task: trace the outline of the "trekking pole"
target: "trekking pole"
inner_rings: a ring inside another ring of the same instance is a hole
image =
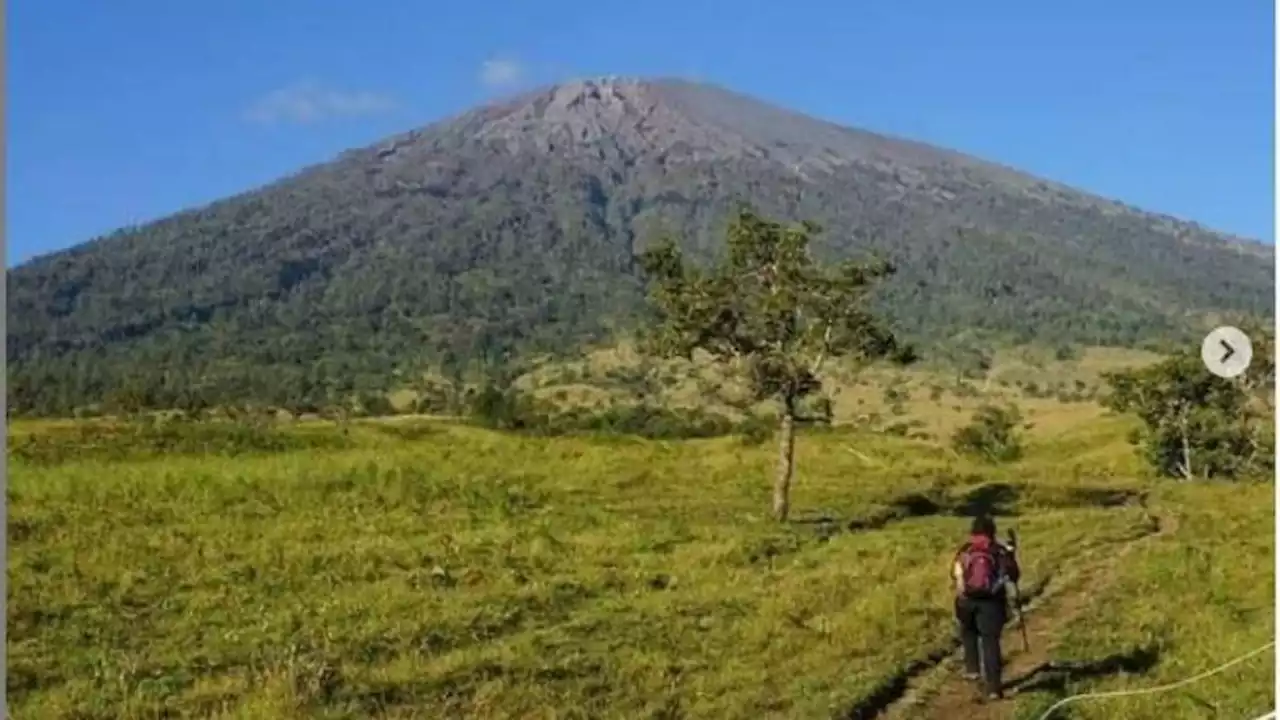
[[[1024,651],[1030,651],[1028,636],[1023,611],[1022,601],[1018,584],[1015,582],[1011,584],[1013,589],[1014,601],[1021,634],[1023,641]],[[1009,546],[1016,556],[1018,545],[1017,536],[1014,530],[1010,529],[1008,532]]]

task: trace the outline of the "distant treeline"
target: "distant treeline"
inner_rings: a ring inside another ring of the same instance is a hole
[[[473,359],[445,354],[441,364],[416,363],[400,366],[385,355],[320,354],[319,359],[298,357],[294,361],[257,365],[248,362],[223,364],[213,369],[199,363],[157,366],[140,363],[127,369],[80,354],[9,366],[6,408],[10,417],[85,417],[99,415],[127,415],[147,410],[179,410],[191,415],[236,408],[273,408],[296,416],[344,412],[361,417],[396,414],[388,397],[393,390],[406,391],[414,400],[398,411],[422,414],[465,415],[469,394],[495,377],[511,377],[527,367],[531,353],[496,344]],[[924,363],[973,378],[983,377],[992,366],[997,347],[1011,347],[1010,338],[968,338],[925,344]],[[1077,358],[1080,346],[1059,341],[1051,352],[1059,361]],[[1160,352],[1177,345],[1152,341],[1138,344]],[[576,349],[542,356],[565,360],[579,355]]]
[[[180,411],[160,414],[144,412],[115,418],[99,418],[69,425],[48,427],[10,436],[8,450],[10,457],[32,465],[55,465],[75,461],[123,461],[165,456],[265,454],[301,450],[338,450],[354,446],[349,420],[366,412],[347,413],[330,409],[321,413],[336,421],[336,425],[284,424],[270,407],[227,408],[192,414]],[[513,388],[488,385],[468,393],[455,419],[489,429],[543,436],[586,434],[641,437],[651,439],[681,439],[741,435],[745,443],[756,444],[770,438],[777,420],[749,414],[737,419],[699,409],[673,409],[640,404],[593,408],[564,409]],[[359,427],[409,441],[432,434],[436,426],[431,419],[401,423],[366,423]]]

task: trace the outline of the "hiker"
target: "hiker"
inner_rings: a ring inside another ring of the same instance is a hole
[[[958,551],[953,562],[952,573],[956,594],[955,612],[963,648],[965,677],[972,680],[983,679],[986,699],[993,700],[1003,698],[1001,643],[1001,634],[1008,617],[1006,584],[1019,582],[1020,572],[1014,552],[997,541],[995,523],[989,516],[974,518],[969,539]]]

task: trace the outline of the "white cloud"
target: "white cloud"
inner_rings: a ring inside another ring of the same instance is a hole
[[[396,103],[390,96],[370,91],[350,91],[333,88],[311,81],[307,81],[273,91],[255,102],[245,113],[246,118],[253,122],[271,124],[284,122],[302,124],[313,123],[337,118],[376,115],[395,109]]]
[[[519,61],[512,59],[490,59],[482,63],[479,73],[480,82],[491,89],[513,85],[521,81],[525,74],[525,69]]]

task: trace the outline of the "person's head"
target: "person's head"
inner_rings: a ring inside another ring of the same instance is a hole
[[[981,515],[974,518],[971,527],[971,534],[974,535],[984,536],[991,539],[995,538],[997,532],[995,523],[993,519],[986,515]]]

